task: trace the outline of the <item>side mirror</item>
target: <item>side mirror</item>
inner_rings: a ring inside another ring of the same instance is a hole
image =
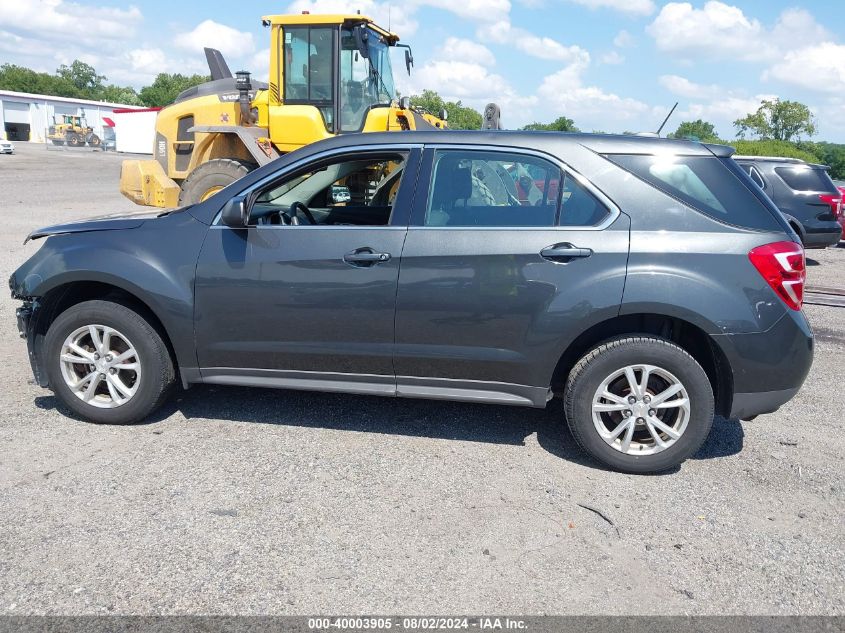
[[[409,97],[405,96],[404,96],[400,98],[399,103],[399,108],[405,110],[409,110],[411,106],[410,99]]]
[[[410,48],[405,48],[405,61],[406,69],[409,76],[411,73],[411,68],[413,67],[414,63],[413,57]]]
[[[248,225],[249,213],[249,206],[244,196],[236,196],[228,201],[223,208],[221,214],[221,222],[227,226],[234,228],[243,228]]]

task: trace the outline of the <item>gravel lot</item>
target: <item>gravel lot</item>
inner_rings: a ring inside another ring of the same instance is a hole
[[[50,393],[33,385],[23,342],[17,336],[13,302],[6,293],[0,304],[0,351],[6,367],[0,405],[0,614],[194,613],[285,614],[345,613],[696,614],[845,614],[845,437],[842,412],[845,308],[807,306],[819,342],[813,371],[799,396],[777,413],[746,423],[718,419],[705,449],[676,472],[653,478],[605,472],[583,458],[562,426],[562,407],[556,401],[546,410],[270,390],[198,387],[183,393],[152,422],[130,428],[95,426],[67,417]],[[3,193],[0,267],[6,276],[40,246],[21,242],[30,229],[83,216],[136,209],[116,191],[121,156],[19,145],[17,155],[0,157],[0,189]],[[811,253],[810,284],[845,287],[845,248]],[[612,524],[579,504],[594,506],[612,520]]]

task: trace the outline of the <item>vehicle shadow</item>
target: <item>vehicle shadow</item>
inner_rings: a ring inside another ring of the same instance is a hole
[[[818,261],[805,256],[805,262],[807,266],[816,266],[820,265]]]
[[[271,389],[209,386],[198,385],[187,391],[179,392],[160,409],[137,426],[146,427],[163,422],[178,411],[187,419],[206,419],[383,434],[524,446],[528,437],[535,433],[539,445],[552,455],[583,466],[606,469],[581,451],[567,428],[562,400],[556,398],[544,409],[417,399],[411,399]],[[744,434],[740,422],[716,417],[710,437],[692,459],[712,459],[736,454],[742,449]],[[51,395],[37,397],[34,404],[41,409],[55,409],[72,419],[80,419]],[[661,474],[671,474],[681,469],[676,468]]]

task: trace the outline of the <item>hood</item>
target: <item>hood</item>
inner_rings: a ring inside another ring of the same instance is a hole
[[[167,211],[163,213],[157,209],[152,210],[142,210],[119,214],[108,215],[44,227],[33,231],[27,236],[24,242],[54,235],[96,231],[130,229],[140,227],[145,221],[169,214],[173,211]]]

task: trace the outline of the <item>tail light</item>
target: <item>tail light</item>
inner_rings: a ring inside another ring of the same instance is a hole
[[[843,197],[832,194],[820,194],[819,198],[830,206],[834,217],[834,219],[840,217],[843,212]]]
[[[802,308],[804,286],[806,275],[804,251],[801,245],[790,241],[783,241],[760,246],[751,250],[748,255],[751,262],[771,287],[786,304],[790,308],[797,311]]]

